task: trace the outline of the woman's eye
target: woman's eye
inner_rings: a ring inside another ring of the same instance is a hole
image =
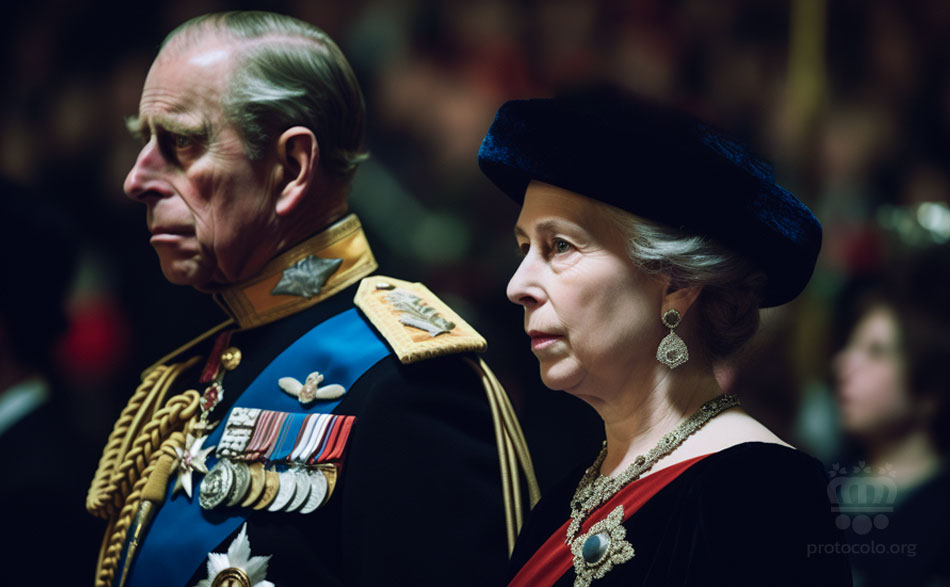
[[[572,248],[570,243],[560,238],[553,239],[553,248],[556,253],[563,253],[567,252]]]

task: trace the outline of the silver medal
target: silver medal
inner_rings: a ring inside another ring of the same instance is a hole
[[[300,509],[300,513],[307,514],[317,509],[323,502],[326,496],[328,488],[327,480],[323,472],[318,469],[313,469],[308,471],[308,478],[311,488],[305,505]]]
[[[200,487],[199,498],[199,502],[202,508],[207,509],[213,509],[222,503],[227,497],[232,487],[234,474],[226,460],[220,460],[202,480]]]
[[[293,472],[289,470],[279,472],[279,488],[277,496],[267,509],[272,512],[281,511],[289,504],[296,490],[296,483],[294,477]]]
[[[309,477],[306,470],[301,467],[296,467],[290,470],[293,472],[296,485],[296,488],[294,496],[290,503],[285,507],[285,511],[292,512],[299,510],[301,506],[305,504],[310,492],[310,488]]]
[[[232,470],[234,479],[232,488],[228,495],[227,506],[233,506],[238,504],[244,497],[249,489],[251,476],[250,471],[247,464],[243,462],[231,462],[230,466]]]

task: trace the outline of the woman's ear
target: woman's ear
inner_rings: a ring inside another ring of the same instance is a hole
[[[319,145],[313,132],[308,127],[294,126],[283,132],[277,140],[277,164],[282,176],[275,210],[278,216],[286,216],[298,207],[315,182],[319,159]]]
[[[669,284],[663,298],[662,312],[671,309],[677,310],[684,317],[698,299],[703,287],[702,285],[694,285],[677,288]]]

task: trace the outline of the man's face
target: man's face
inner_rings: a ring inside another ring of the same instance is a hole
[[[221,104],[235,57],[235,46],[212,38],[189,49],[180,49],[173,43],[162,51],[150,69],[142,93],[138,117],[130,122],[133,132],[141,135],[144,144],[124,183],[124,191],[129,197],[145,204],[152,245],[158,254],[163,273],[170,282],[206,291],[250,277],[275,253],[271,246],[276,217],[273,204],[274,192],[267,173],[269,156],[253,163],[246,157],[238,131],[223,115]]]

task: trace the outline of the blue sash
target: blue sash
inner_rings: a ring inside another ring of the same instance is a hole
[[[302,381],[311,371],[321,371],[326,384],[336,383],[348,390],[364,373],[391,352],[359,315],[356,309],[350,309],[320,324],[292,344],[270,363],[239,397],[233,406],[258,408],[295,413],[331,413],[342,400],[318,401],[306,411],[296,398],[281,391],[277,384],[279,377],[290,376]],[[133,564],[128,586],[156,586],[185,585],[194,572],[207,561],[207,555],[241,525],[252,511],[246,508],[222,508],[209,511],[201,508],[198,503],[199,478],[196,473],[193,497],[190,501],[183,491],[171,499],[174,476],[169,484],[169,496],[154,518]],[[217,446],[230,410],[206,441],[204,446]],[[217,460],[211,456],[207,462],[209,470]],[[225,387],[225,394],[237,391]]]

